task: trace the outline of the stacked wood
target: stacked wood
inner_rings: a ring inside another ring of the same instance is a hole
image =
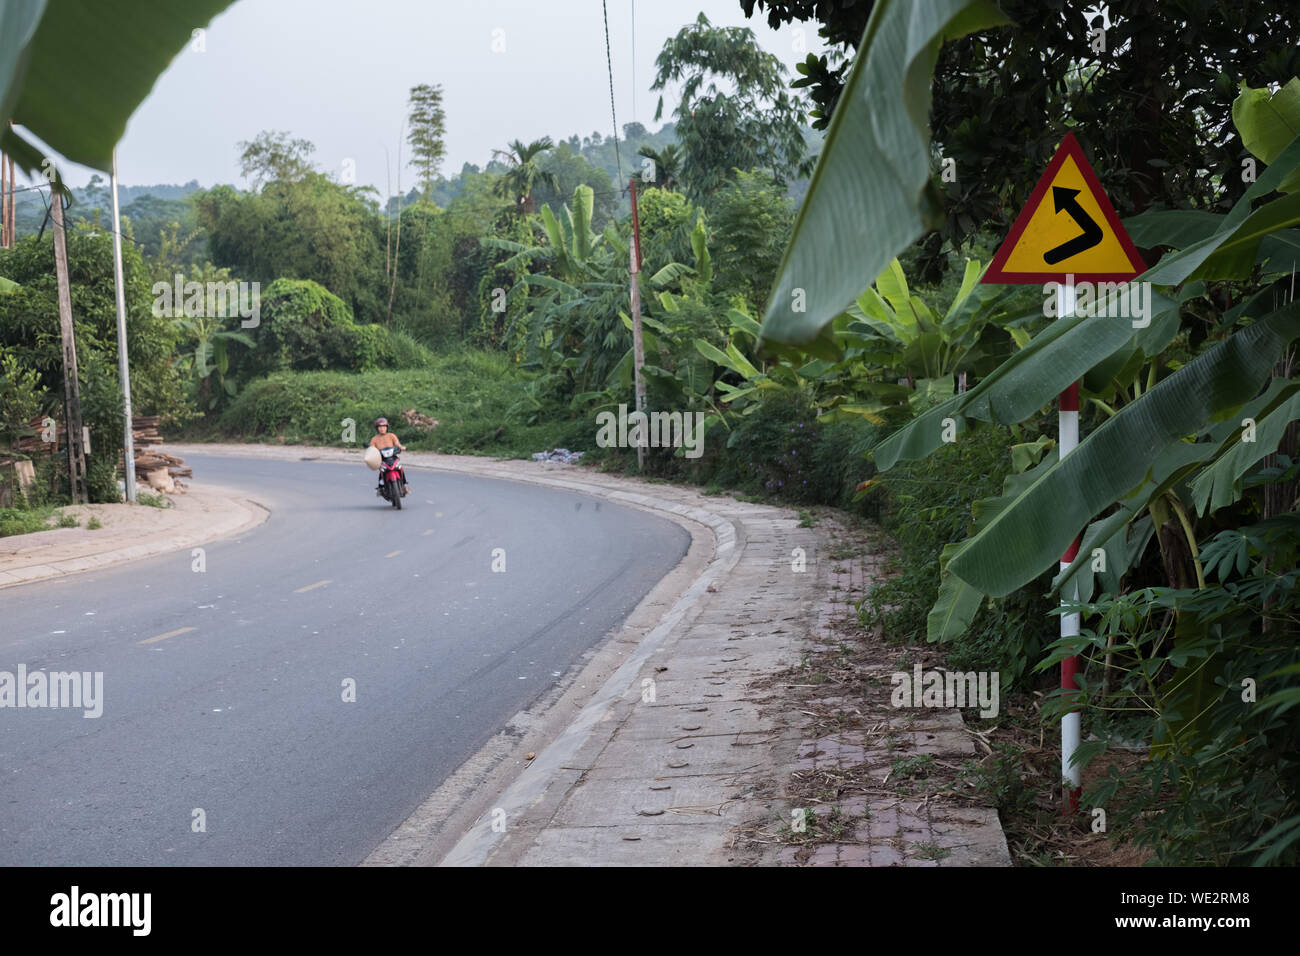
[[[156,490],[166,493],[172,493],[182,488],[174,480],[178,478],[192,478],[192,467],[186,466],[181,458],[150,450],[138,450],[134,462],[137,479],[147,484]]]
[[[26,429],[33,433],[16,440],[12,446],[15,451],[30,456],[40,453],[48,454],[52,447],[51,443],[42,442],[41,433],[44,429],[45,416],[38,416],[26,423]],[[55,420],[55,427],[60,438],[62,431],[62,422]]]
[[[133,441],[136,446],[151,444],[160,444],[163,440],[158,431],[159,427],[160,416],[133,416],[132,425]]]
[[[132,425],[135,448],[134,466],[137,479],[152,488],[167,493],[183,491],[183,486],[176,483],[175,478],[193,478],[192,468],[181,458],[150,449],[144,446],[160,444],[163,440],[158,432],[159,416],[133,416]],[[38,416],[27,423],[27,427],[33,434],[19,439],[13,446],[15,451],[30,456],[48,456],[57,450],[55,445],[42,441],[41,434],[45,427],[45,416]],[[62,440],[62,422],[56,419],[53,424],[58,436]],[[114,456],[120,466],[122,459],[120,444]]]
[[[138,447],[144,445],[160,444],[164,441],[159,432],[160,416],[133,416],[132,423],[133,442]],[[40,438],[44,427],[45,416],[39,416],[26,423],[26,428],[34,434],[18,439],[13,446],[15,450],[30,455],[39,452],[49,452],[51,446]],[[63,424],[61,420],[55,418],[56,433],[62,441]]]

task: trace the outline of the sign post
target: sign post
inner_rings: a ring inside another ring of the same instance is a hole
[[[1146,269],[1073,134],[1068,132],[980,281],[995,284],[1056,284],[1056,315],[1060,320],[1077,314],[1076,282],[1128,282]],[[1065,815],[1077,813],[1082,769],[1072,763],[1081,739],[1080,713],[1073,709],[1062,717],[1061,731],[1062,748],[1061,767]],[[1079,385],[1074,381],[1058,397],[1058,453],[1061,460],[1077,446],[1079,431]],[[1065,692],[1077,691],[1078,656],[1062,660],[1060,687]],[[1079,636],[1080,614],[1062,614],[1059,631],[1063,638]],[[1077,557],[1080,541],[1078,535],[1060,560],[1060,570],[1065,571]],[[1062,603],[1078,601],[1078,582],[1071,581],[1062,597]]]

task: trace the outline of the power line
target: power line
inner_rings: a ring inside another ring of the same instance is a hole
[[[602,8],[604,16],[604,22],[611,105],[611,116],[613,124],[614,144],[618,174],[618,184],[621,191],[623,184],[620,155],[618,145],[618,126],[616,118],[614,92],[614,87],[612,71],[612,55],[610,49],[610,41],[607,10],[607,0],[602,0]]]
[[[637,122],[637,0],[632,0],[632,122]]]

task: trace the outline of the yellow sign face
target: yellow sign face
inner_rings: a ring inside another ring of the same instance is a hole
[[[1068,133],[981,281],[1002,284],[1064,282],[1072,275],[1075,281],[1126,281],[1141,273],[1146,268],[1072,134]]]

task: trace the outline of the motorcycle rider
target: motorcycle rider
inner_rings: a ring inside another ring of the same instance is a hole
[[[398,451],[404,453],[407,448],[399,442],[398,437],[388,431],[389,424],[387,418],[381,417],[376,419],[374,424],[377,434],[370,439],[369,445],[381,450],[392,447],[397,447]],[[399,466],[399,472],[401,476],[402,488],[402,497],[407,496],[409,490],[403,467]]]

